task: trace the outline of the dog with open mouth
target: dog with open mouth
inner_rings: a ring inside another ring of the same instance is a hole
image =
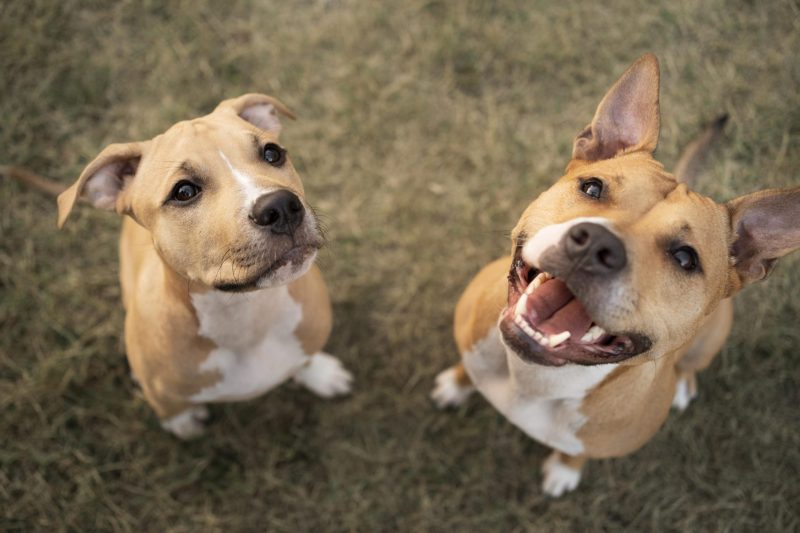
[[[120,240],[120,276],[125,310],[125,345],[132,373],[165,429],[184,439],[203,432],[208,402],[243,400],[255,397],[292,378],[323,398],[349,393],[352,377],[337,358],[322,351],[331,331],[332,311],[326,285],[318,268],[313,263],[324,240],[318,221],[305,199],[303,186],[286,150],[279,142],[281,117],[294,117],[280,101],[262,94],[249,94],[220,103],[211,114],[176,124],[150,141],[108,145],[84,170],[75,184],[58,196],[60,228],[79,197],[98,207],[125,215]]]
[[[577,488],[585,460],[627,455],[644,445],[663,424],[671,404],[682,410],[696,394],[696,373],[708,366],[729,335],[733,318],[731,297],[748,284],[766,278],[779,258],[800,247],[800,188],[758,191],[721,204],[690,190],[688,184],[720,128],[711,128],[686,151],[673,176],[653,156],[659,136],[659,67],[655,56],[648,54],[635,61],[603,98],[590,125],[578,134],[565,174],[528,206],[512,233],[512,254],[487,265],[469,284],[456,307],[454,327],[462,362],[438,374],[432,397],[439,407],[460,405],[475,389],[524,433],[554,449],[543,465],[543,490],[554,497]]]

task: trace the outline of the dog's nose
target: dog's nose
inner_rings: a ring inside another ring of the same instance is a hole
[[[627,262],[626,252],[623,242],[609,230],[603,226],[595,223],[583,222],[571,227],[566,235],[565,248],[567,256],[575,262],[575,269],[594,274],[609,274],[617,272],[623,269]]]
[[[304,216],[304,207],[299,198],[293,193],[284,189],[262,195],[256,200],[250,214],[250,219],[257,225],[269,228],[273,233],[290,235],[295,231],[302,221]]]

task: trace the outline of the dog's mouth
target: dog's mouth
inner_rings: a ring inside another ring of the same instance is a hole
[[[287,267],[292,271],[287,273],[287,282],[297,278],[304,271],[301,271],[313,254],[319,250],[321,244],[314,243],[293,247],[275,260],[244,280],[238,280],[231,282],[220,282],[213,284],[216,289],[228,292],[242,292],[262,288],[270,277],[277,275],[282,268]]]
[[[635,356],[649,349],[651,343],[647,337],[634,333],[616,333],[607,331],[601,324],[590,316],[583,304],[575,295],[564,280],[526,264],[521,255],[521,247],[518,247],[509,273],[508,306],[501,317],[500,328],[506,345],[526,361],[551,366],[560,366],[569,362],[586,365],[613,363]]]

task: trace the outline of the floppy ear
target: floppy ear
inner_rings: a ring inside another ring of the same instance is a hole
[[[263,130],[277,134],[281,132],[281,123],[279,119],[279,114],[291,119],[295,119],[295,115],[286,106],[276,99],[267,95],[256,93],[250,93],[239,97],[222,101],[214,111],[230,109],[246,121]]]
[[[589,161],[594,161],[611,158],[624,151],[654,151],[658,142],[659,130],[659,70],[658,61],[653,54],[645,54],[631,66],[627,70],[608,92],[599,105],[592,121],[576,138],[573,149],[573,158]]]
[[[729,210],[734,238],[731,250],[732,259],[743,285],[766,278],[774,267],[778,259],[800,248],[800,187],[790,189],[761,191],[737,198],[729,202],[726,206]]]
[[[84,170],[76,182],[66,190],[58,196],[58,227],[62,228],[76,201],[80,198],[87,200],[96,207],[112,211],[117,210],[117,199],[127,184],[135,175],[146,146],[146,141],[121,144],[112,144],[106,147]]]

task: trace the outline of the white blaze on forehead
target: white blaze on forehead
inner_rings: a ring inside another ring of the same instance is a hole
[[[251,176],[234,167],[222,150],[217,151],[239,185],[245,197],[246,205],[248,208],[261,196],[276,189],[260,187]]]
[[[612,224],[608,219],[600,217],[580,217],[558,224],[549,225],[541,229],[534,235],[523,245],[522,254],[523,260],[529,265],[539,268],[539,260],[542,254],[548,249],[559,244],[563,237],[569,229],[578,224],[583,223],[594,223],[612,230]]]

